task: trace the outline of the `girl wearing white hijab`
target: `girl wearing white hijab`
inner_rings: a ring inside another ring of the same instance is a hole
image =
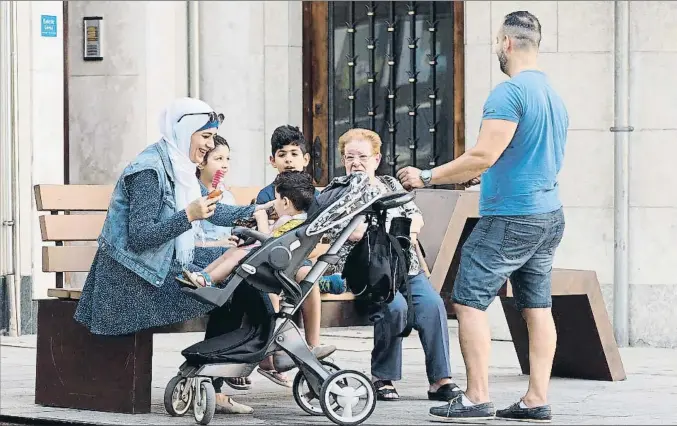
[[[208,104],[196,99],[180,98],[171,103],[160,115],[160,139],[146,148],[125,168],[115,187],[99,241],[99,246],[82,292],[74,318],[96,335],[126,335],[150,328],[183,322],[209,313],[206,339],[240,328],[245,309],[251,321],[267,321],[271,310],[269,299],[260,292],[248,286],[239,286],[235,293],[231,307],[213,309],[185,295],[174,278],[184,267],[192,271],[202,270],[195,263],[208,264],[222,253],[203,252],[195,250],[195,237],[203,219],[220,226],[233,226],[233,220],[251,217],[254,211],[268,206],[235,206],[218,203],[219,198],[207,199],[206,190],[195,177],[195,168],[214,145],[213,139],[221,120]],[[232,413],[251,413],[251,408],[237,403],[220,392],[217,398],[218,411]]]

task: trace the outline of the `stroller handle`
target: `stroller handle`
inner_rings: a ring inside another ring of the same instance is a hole
[[[270,236],[256,230],[244,227],[235,227],[230,233],[235,236],[240,237],[244,236],[245,237],[254,239],[262,243],[269,239]]]
[[[372,208],[375,211],[383,211],[395,208],[403,205],[415,199],[415,193],[402,190],[394,192],[388,193],[380,197],[373,203]]]

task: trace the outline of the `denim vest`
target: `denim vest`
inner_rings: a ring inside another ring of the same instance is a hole
[[[176,212],[174,196],[174,176],[165,141],[161,140],[149,146],[142,152],[125,168],[114,189],[101,234],[98,240],[100,249],[125,267],[134,272],[146,281],[159,288],[164,282],[173,261],[175,244],[174,238],[158,247],[138,253],[128,249],[130,200],[125,185],[125,177],[144,170],[155,170],[159,179],[159,189],[164,200],[158,219],[160,221],[168,219]]]

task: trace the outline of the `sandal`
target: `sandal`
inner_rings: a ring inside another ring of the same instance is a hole
[[[400,397],[398,393],[390,380],[379,380],[373,383],[376,391],[377,400],[382,401],[390,401],[399,400]]]
[[[439,401],[448,402],[464,392],[453,382],[452,383],[448,383],[441,386],[434,392],[428,391],[428,399],[434,401]]]
[[[183,267],[182,274],[182,280],[178,276],[176,279],[181,282],[185,284],[194,288],[212,287],[213,286],[211,278],[209,274],[203,271],[197,272],[192,272],[184,268]],[[202,283],[198,278],[202,278]]]
[[[182,274],[175,276],[175,280],[179,282],[185,287],[196,288],[192,282],[184,278],[183,274]]]
[[[246,377],[241,377],[237,378],[225,378],[224,381],[227,385],[236,390],[247,390],[251,389],[251,382],[250,378]]]
[[[274,383],[284,387],[291,388],[293,385],[292,381],[283,374],[275,370],[265,370],[260,367],[257,370],[257,372],[270,380]]]

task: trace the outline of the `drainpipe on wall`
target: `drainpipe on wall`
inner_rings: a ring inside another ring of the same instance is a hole
[[[11,123],[12,125],[11,82],[11,72],[12,64],[10,52],[11,48],[11,15],[9,2],[0,2],[0,108],[2,112],[0,119],[0,174],[0,228],[0,273],[5,279],[4,283],[7,291],[8,332],[10,336],[17,336],[15,284],[11,274],[12,270],[12,210],[13,199],[11,195],[11,189],[13,162],[11,148],[12,134]]]
[[[2,204],[0,208],[0,213],[2,217],[0,237],[3,252],[0,266],[6,282],[8,305],[8,334],[13,337],[18,336],[21,330],[20,319],[20,285],[21,281],[19,243],[19,212],[18,143],[16,128],[17,124],[17,90],[16,5],[13,0],[0,4],[0,10],[2,18],[0,39],[2,54],[0,65],[1,84],[3,115],[0,121],[2,129],[2,171]],[[10,244],[9,235],[13,236]]]
[[[8,223],[11,219],[11,199],[9,195],[10,190],[8,186],[11,179],[11,155],[9,151],[9,124],[11,120],[11,113],[9,107],[9,93],[10,87],[9,78],[9,66],[8,55],[4,54],[8,50],[9,32],[7,6],[6,2],[0,2],[0,276],[4,277],[8,273],[10,261],[10,251]]]
[[[615,1],[615,7],[614,26],[615,30],[614,47],[614,126],[610,130],[614,135],[614,290],[613,319],[614,333],[618,346],[625,347],[629,345],[629,296],[629,260],[628,251],[629,217],[629,134],[634,128],[628,124],[629,120],[629,1]]]
[[[200,45],[199,40],[199,1],[187,1],[187,19],[188,41],[188,83],[189,97],[200,99],[200,75],[199,52]]]
[[[11,98],[12,120],[11,124],[12,134],[12,155],[13,159],[12,182],[13,216],[13,239],[12,243],[13,259],[13,268],[15,308],[17,335],[21,335],[21,265],[20,238],[21,234],[20,219],[20,190],[19,167],[20,163],[18,129],[18,61],[17,54],[18,50],[17,35],[17,14],[16,1],[10,1],[11,53]]]

